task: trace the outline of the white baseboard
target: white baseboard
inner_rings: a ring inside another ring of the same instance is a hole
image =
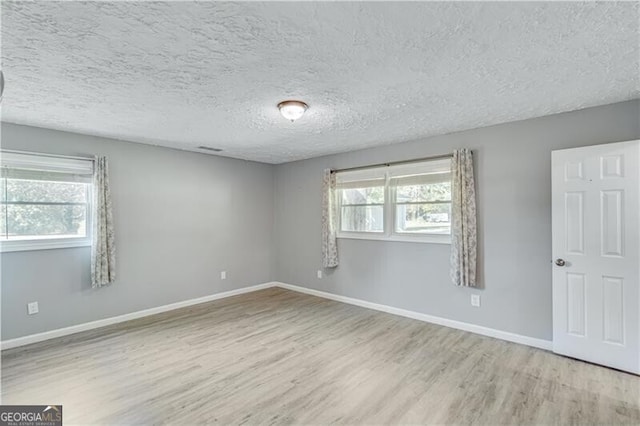
[[[0,349],[5,350],[98,328],[148,316],[211,301],[274,287],[278,287],[306,294],[409,318],[478,334],[546,350],[552,350],[552,342],[547,340],[539,339],[467,323],[416,312],[394,307],[298,286],[279,282],[269,282],[261,284],[192,299],[121,315],[63,328],[17,338],[0,342]]]
[[[0,349],[2,350],[14,348],[51,339],[65,336],[106,326],[165,312],[211,301],[274,287],[278,284],[274,282],[270,282],[256,285],[228,291],[156,307],[117,316],[44,332],[21,337],[0,342]]]
[[[439,317],[375,303],[353,298],[284,283],[276,282],[275,286],[294,291],[362,307],[409,318],[444,326],[469,332],[503,340],[546,350],[552,350],[552,342],[548,340],[539,339],[472,324]]]

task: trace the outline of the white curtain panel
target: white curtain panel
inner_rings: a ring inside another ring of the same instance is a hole
[[[96,288],[104,286],[114,282],[115,278],[115,251],[113,221],[112,207],[108,173],[108,165],[107,158],[103,156],[97,156],[95,159],[93,184],[94,202],[92,251],[91,264],[91,273],[92,287]]]
[[[329,169],[324,170],[323,183],[322,214],[322,259],[323,267],[328,268],[332,268],[337,267],[339,263],[338,259],[337,240],[337,206],[336,175]]]
[[[467,149],[454,150],[452,162],[452,198],[451,261],[451,277],[454,284],[458,286],[476,287],[477,232],[476,225],[476,209],[474,173],[472,152]]]

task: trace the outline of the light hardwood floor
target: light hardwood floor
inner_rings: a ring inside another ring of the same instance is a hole
[[[2,352],[2,391],[4,404],[63,404],[65,424],[202,424],[511,424],[640,424],[640,377],[562,357],[536,349],[276,288],[221,300],[8,351]]]

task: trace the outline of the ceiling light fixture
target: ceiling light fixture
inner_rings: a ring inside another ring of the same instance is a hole
[[[293,122],[302,117],[308,108],[307,104],[301,101],[292,100],[289,100],[278,103],[278,107],[282,116],[287,119]]]

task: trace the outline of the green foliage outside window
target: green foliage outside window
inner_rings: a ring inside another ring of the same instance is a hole
[[[0,232],[4,238],[32,236],[86,236],[86,229],[88,184],[82,183],[3,178],[1,191]]]

